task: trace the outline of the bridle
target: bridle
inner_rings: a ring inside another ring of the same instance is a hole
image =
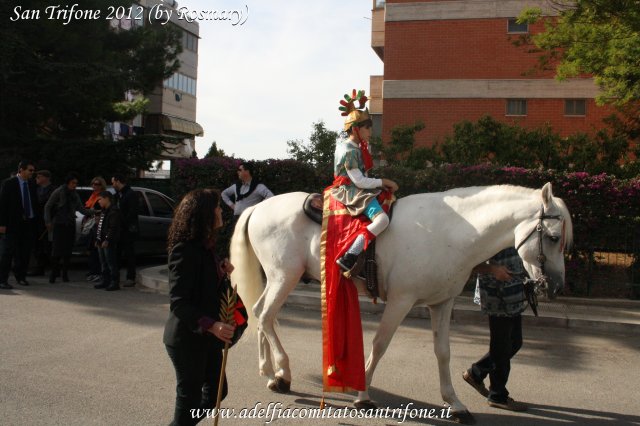
[[[562,221],[565,219],[562,215],[548,215],[544,213],[544,206],[541,206],[540,210],[540,214],[538,218],[538,223],[527,235],[516,247],[516,251],[531,237],[537,232],[538,236],[538,244],[539,252],[537,258],[543,275],[545,275],[545,263],[547,259],[544,253],[543,248],[543,239],[545,228],[543,222],[546,219],[552,219]]]
[[[537,259],[541,271],[541,275],[535,279],[528,280],[525,284],[525,294],[534,313],[537,317],[537,297],[544,290],[548,291],[549,288],[545,270],[545,264],[547,259],[543,249],[543,239],[546,229],[544,225],[544,220],[549,219],[564,221],[563,215],[549,215],[544,213],[544,206],[541,206],[537,224],[516,247],[516,251],[537,232],[538,238],[538,254]],[[564,239],[564,228],[562,238]]]

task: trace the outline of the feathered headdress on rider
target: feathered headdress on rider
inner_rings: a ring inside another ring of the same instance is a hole
[[[365,106],[368,100],[364,90],[357,91],[354,88],[350,96],[348,93],[344,95],[344,99],[340,100],[340,105],[339,110],[342,111],[341,115],[347,117],[344,124],[344,131],[347,131],[355,125],[357,125],[370,119],[369,113]],[[354,105],[357,101],[359,106]]]
[[[353,131],[359,142],[366,170],[372,169],[373,161],[368,146],[368,141],[363,140],[358,130],[359,126],[367,122],[371,125],[371,118],[365,104],[368,100],[364,90],[359,90],[353,89],[351,95],[345,93],[344,99],[340,100],[339,110],[342,111],[341,115],[347,117],[344,124],[344,132]],[[356,107],[356,101],[358,104]]]

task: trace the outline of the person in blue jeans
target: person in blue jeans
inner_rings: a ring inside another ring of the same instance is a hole
[[[121,221],[120,212],[113,202],[113,196],[110,192],[105,190],[99,194],[98,201],[102,211],[96,233],[96,247],[98,251],[102,269],[102,282],[93,287],[99,290],[103,288],[108,291],[120,290],[120,275],[118,265],[118,244],[121,233]]]
[[[478,275],[474,302],[480,304],[483,312],[489,315],[490,345],[489,352],[463,373],[463,379],[488,400],[489,406],[512,411],[527,411],[527,405],[510,397],[506,386],[510,372],[510,361],[522,346],[522,321],[521,314],[526,308],[524,282],[528,277],[517,251],[512,247],[500,252],[485,263],[476,266],[474,270]],[[484,380],[488,375],[490,379],[490,389],[485,388]]]

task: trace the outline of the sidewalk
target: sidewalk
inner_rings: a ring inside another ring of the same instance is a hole
[[[561,297],[552,302],[540,302],[538,308],[539,317],[535,318],[530,308],[523,313],[523,321],[526,326],[574,328],[597,330],[609,332],[640,332],[640,301],[624,299],[594,299]],[[320,311],[320,285],[316,281],[308,284],[300,283],[287,299],[286,305],[300,308]],[[452,320],[457,323],[481,323],[486,317],[473,302],[471,293],[464,293],[456,298],[452,316]],[[138,270],[138,283],[140,288],[168,295],[167,269],[165,265]],[[384,311],[384,303],[373,304],[369,298],[361,295],[360,300],[361,313],[380,314]],[[417,318],[429,318],[429,311],[427,307],[419,306],[413,308],[407,316]]]

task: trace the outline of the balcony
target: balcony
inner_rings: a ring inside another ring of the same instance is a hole
[[[379,75],[371,75],[370,78],[369,101],[369,110],[370,114],[375,115],[379,115],[383,113],[383,94],[382,89],[383,85],[384,77]]]
[[[371,46],[380,59],[384,61],[384,51],[385,29],[385,23],[384,19],[385,13],[384,3],[374,0],[372,14],[372,29]]]

